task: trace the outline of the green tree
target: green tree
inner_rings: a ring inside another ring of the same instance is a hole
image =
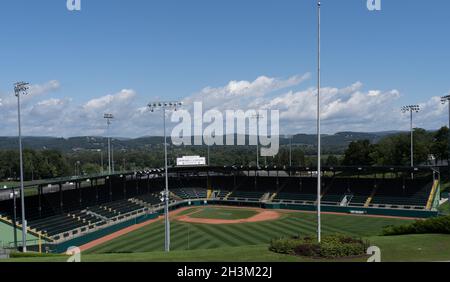
[[[371,155],[372,150],[372,146],[369,140],[359,140],[351,142],[348,148],[345,152],[343,163],[345,165],[351,166],[360,165],[372,165],[373,161]]]
[[[432,154],[435,156],[437,162],[439,159],[439,161],[448,160],[449,156],[448,151],[449,153],[449,131],[448,127],[441,127],[434,135],[433,142],[430,149]]]

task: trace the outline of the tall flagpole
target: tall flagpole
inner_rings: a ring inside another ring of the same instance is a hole
[[[318,43],[317,72],[317,132],[317,232],[318,242],[321,243],[321,128],[320,105],[320,96],[321,78],[320,65],[321,67],[320,51],[320,47],[321,31],[320,27],[321,21],[321,16],[320,12],[321,4],[320,0],[318,0]]]

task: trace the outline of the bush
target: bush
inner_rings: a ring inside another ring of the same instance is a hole
[[[419,220],[413,223],[404,225],[394,226],[388,226],[383,229],[383,235],[388,236],[395,235],[418,234],[450,234],[450,216],[445,216],[441,217],[430,218],[425,220]]]
[[[295,238],[290,238],[286,239],[283,239],[271,240],[269,250],[273,252],[284,254],[294,254],[294,250],[296,246],[300,243],[300,240]]]
[[[42,257],[51,257],[62,256],[59,254],[51,254],[43,253],[29,252],[25,253],[19,252],[13,252],[10,254],[10,258],[25,258]]]
[[[310,257],[337,258],[364,255],[369,243],[352,237],[341,235],[335,235],[331,236],[325,236],[320,244],[317,243],[317,239],[309,237],[299,238],[300,237],[272,240],[270,245],[269,250],[279,253]]]

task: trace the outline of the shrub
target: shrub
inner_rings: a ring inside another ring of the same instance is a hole
[[[272,240],[269,249],[274,252],[294,255],[312,257],[335,258],[364,255],[369,243],[352,237],[341,235],[335,235],[331,236],[325,236],[319,245],[316,238],[309,237],[299,238],[287,238],[275,240]]]
[[[419,220],[413,223],[404,225],[394,226],[388,226],[383,229],[383,235],[388,236],[395,235],[418,234],[450,234],[450,216],[445,216],[441,217],[430,218],[425,220]]]
[[[269,250],[277,253],[286,254],[293,254],[294,252],[295,246],[296,246],[302,241],[299,239],[292,238],[289,238],[285,239],[281,239],[271,240]]]

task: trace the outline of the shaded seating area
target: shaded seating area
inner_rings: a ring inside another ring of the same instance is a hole
[[[57,234],[64,233],[75,229],[80,228],[88,224],[78,219],[72,217],[66,214],[59,215],[53,216],[43,219],[36,220],[29,222],[29,227],[35,229],[49,236],[53,236]]]
[[[248,200],[259,201],[262,197],[264,194],[264,192],[252,191],[235,191],[227,198],[230,200],[234,200],[232,199],[239,200]]]
[[[216,198],[223,199],[232,191],[222,190],[221,190],[216,194]]]
[[[132,202],[129,200],[121,200],[117,201],[104,204],[104,206],[108,209],[112,210],[118,215],[120,215],[138,211],[143,209],[143,207],[137,204]]]
[[[170,191],[177,195],[179,197],[183,199],[197,199],[206,198],[207,196],[207,190],[203,188],[176,188],[174,189],[170,189]]]
[[[285,192],[282,192],[278,193],[274,200],[274,202],[291,201],[297,201],[302,202],[306,201],[309,202],[313,202],[317,200],[317,195],[313,194],[307,194],[293,193]]]
[[[146,195],[141,195],[134,198],[138,200],[139,200],[151,205],[157,205],[162,203],[160,196],[157,194],[144,194]]]
[[[415,208],[425,208],[432,188],[432,182],[415,181],[407,180],[402,183],[401,180],[397,180],[397,185],[394,186],[389,183],[383,183],[378,189],[375,194],[371,203],[371,206],[375,206],[373,205],[384,207],[388,206],[392,207]]]

